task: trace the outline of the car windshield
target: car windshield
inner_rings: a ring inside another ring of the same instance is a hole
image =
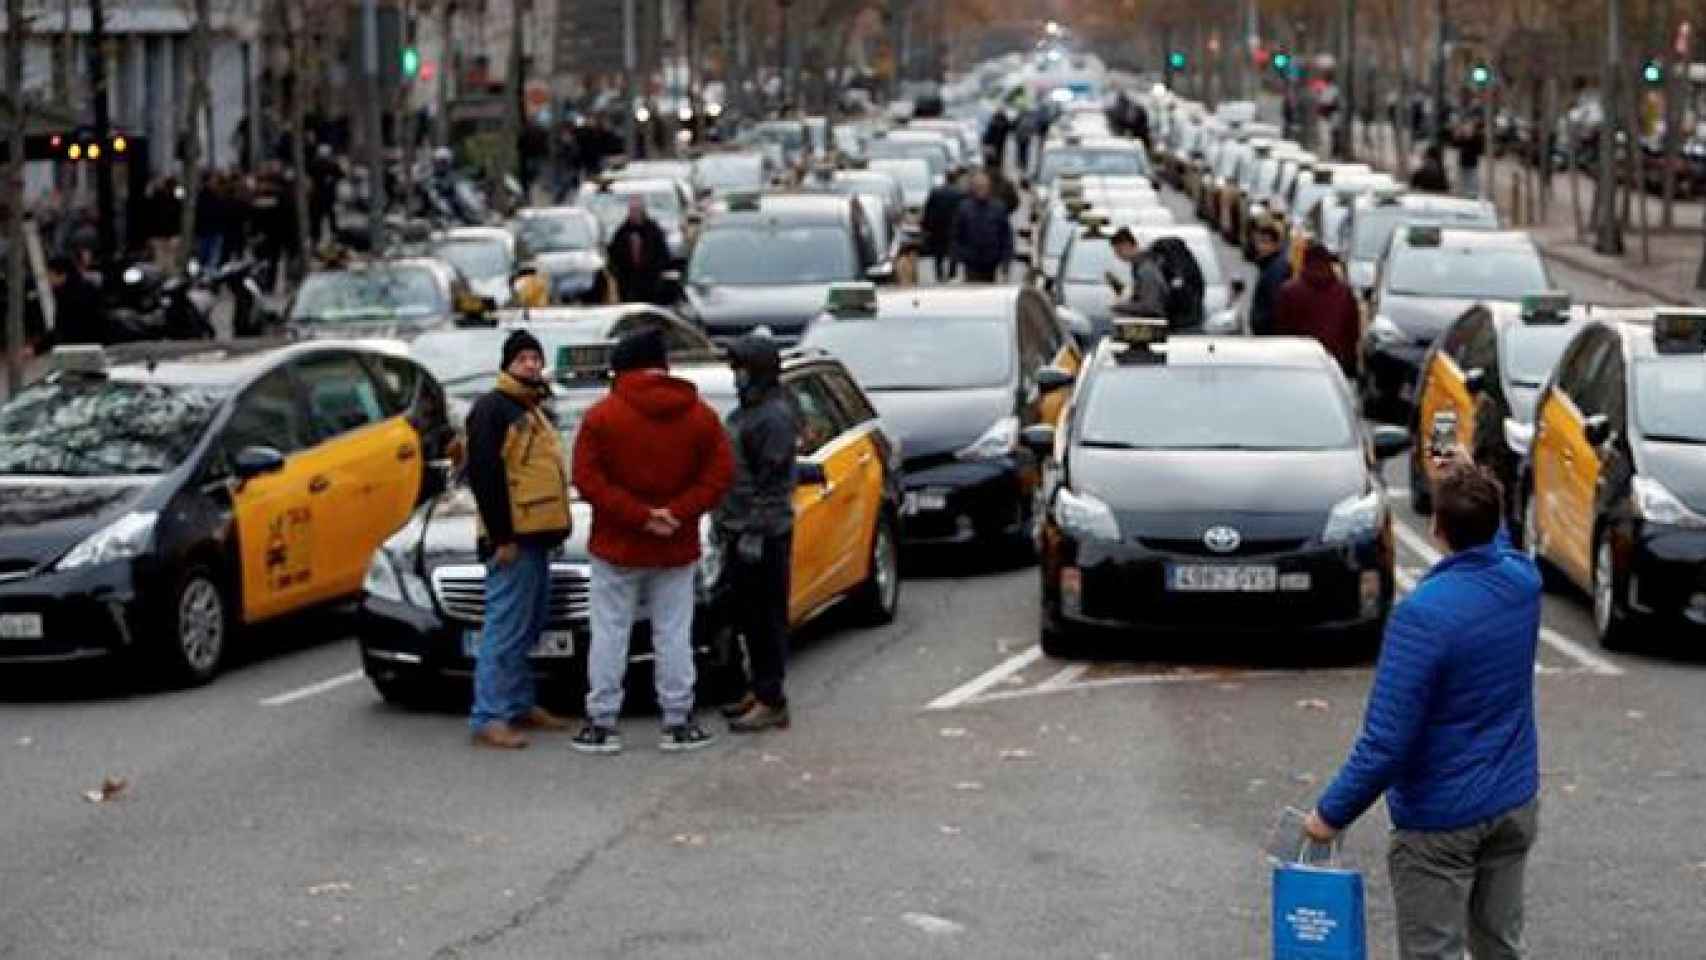
[[[1511,383],[1520,387],[1539,388],[1551,373],[1566,346],[1579,329],[1578,324],[1515,324],[1506,329],[1504,336],[1503,360],[1506,370],[1506,376]]]
[[[938,143],[928,143],[897,141],[878,141],[867,147],[867,154],[872,158],[897,159],[914,159],[924,161],[931,177],[939,176],[946,172],[947,165],[946,148]]]
[[[903,160],[896,162],[873,161],[870,166],[874,170],[878,170],[891,176],[908,192],[925,192],[931,188],[931,175],[929,166],[922,162],[911,162]]]
[[[0,474],[33,474],[89,477],[161,474],[181,464],[210,422],[226,391],[222,388],[176,386],[115,381],[104,377],[66,376],[30,385],[0,407]]]
[[[976,389],[1005,387],[1012,375],[1014,347],[1010,326],[984,319],[912,318],[890,323],[853,321],[816,323],[811,327],[803,345],[825,349],[842,360],[865,389],[875,391]]]
[[[1419,248],[1406,247],[1401,255],[1392,258],[1389,288],[1394,295],[1471,299],[1481,298],[1514,301],[1534,291],[1549,289],[1548,278],[1537,253],[1531,246],[1494,246],[1475,244],[1458,247]]]
[[[423,267],[380,267],[361,270],[312,272],[305,280],[292,309],[292,318],[317,322],[370,321],[378,319],[423,319],[448,312],[448,299],[431,270]]]
[[[1084,446],[1145,449],[1327,450],[1350,447],[1354,440],[1353,423],[1332,373],[1325,369],[1206,365],[1173,367],[1161,365],[1116,370],[1095,380],[1085,411],[1080,441]]]
[[[532,254],[567,252],[594,249],[599,245],[598,223],[583,216],[542,216],[523,218],[517,226],[518,241]]]
[[[607,233],[613,233],[628,215],[629,197],[637,193],[643,197],[648,214],[662,226],[674,225],[680,218],[680,208],[679,199],[673,190],[660,190],[647,191],[609,192],[584,193],[578,203],[593,213],[599,220]]]
[[[496,277],[508,277],[513,267],[508,250],[500,240],[476,240],[450,240],[436,244],[432,251],[433,255],[452,264],[465,276],[473,280],[484,280]]]
[[[705,231],[695,244],[687,274],[693,284],[739,285],[819,284],[854,279],[856,271],[852,241],[847,228],[836,224],[795,225],[754,223],[723,226]]]
[[[1642,361],[1635,366],[1636,401],[1641,432],[1647,440],[1706,444],[1706,418],[1700,414],[1706,407],[1706,360],[1698,356],[1680,356]]]
[[[707,157],[700,160],[697,169],[697,176],[700,184],[713,190],[746,189],[761,189],[765,183],[762,159],[756,156],[749,158],[719,158]]]
[[[1382,253],[1394,230],[1402,224],[1497,228],[1496,222],[1482,215],[1466,212],[1450,215],[1414,210],[1398,205],[1360,209],[1356,215],[1352,258],[1360,260],[1374,260]]]
[[[1093,150],[1069,148],[1050,150],[1044,155],[1039,180],[1046,184],[1051,183],[1063,173],[1078,173],[1086,175],[1115,175],[1142,176],[1148,173],[1142,154],[1134,150],[1124,149]]]

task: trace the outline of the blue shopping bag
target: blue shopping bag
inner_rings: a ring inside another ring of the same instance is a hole
[[[1276,960],[1367,960],[1363,877],[1355,871],[1293,863],[1280,863],[1272,869],[1272,957]]]

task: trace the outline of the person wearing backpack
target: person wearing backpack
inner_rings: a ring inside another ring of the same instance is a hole
[[[1147,254],[1157,262],[1166,285],[1166,313],[1170,329],[1176,332],[1199,332],[1204,324],[1204,301],[1205,283],[1200,266],[1184,242],[1175,237],[1161,237],[1151,244]]]

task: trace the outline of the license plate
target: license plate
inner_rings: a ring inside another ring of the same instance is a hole
[[[543,632],[530,653],[530,657],[543,658],[564,658],[573,656],[576,648],[576,634],[570,630],[549,630]],[[464,657],[476,658],[481,642],[482,630],[466,630],[463,635],[462,648]]]
[[[947,503],[947,496],[941,493],[912,491],[905,494],[902,511],[904,515],[916,515],[923,512],[936,512],[946,509]]]
[[[0,639],[41,639],[44,635],[43,616],[38,613],[14,613],[12,614],[0,614]]]
[[[1168,589],[1177,592],[1229,593],[1244,592],[1275,592],[1278,588],[1278,569],[1271,565],[1174,565],[1169,568]]]

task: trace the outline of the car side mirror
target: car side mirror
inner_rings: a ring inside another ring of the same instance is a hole
[[[1611,438],[1611,422],[1605,414],[1594,414],[1585,419],[1583,425],[1584,438],[1590,446],[1599,447],[1606,443]]]
[[[828,481],[827,475],[823,465],[819,463],[801,460],[796,462],[795,476],[797,486],[820,486],[827,485]]]
[[[1020,436],[1020,442],[1023,447],[1041,458],[1046,458],[1052,454],[1056,440],[1056,427],[1050,424],[1036,424],[1022,429]]]
[[[1035,382],[1039,393],[1046,395],[1070,387],[1075,381],[1075,376],[1068,371],[1056,366],[1044,366],[1037,372]]]
[[[245,482],[263,475],[280,472],[285,468],[286,457],[275,448],[257,445],[243,448],[235,457],[232,465],[233,473],[240,482]]]
[[[1486,386],[1486,374],[1483,368],[1475,368],[1465,372],[1464,383],[1466,391],[1472,396],[1480,394]]]
[[[895,280],[896,273],[894,265],[891,261],[872,265],[865,272],[866,279],[875,283],[889,283]]]
[[[1412,442],[1409,431],[1402,427],[1386,425],[1375,428],[1372,434],[1372,442],[1375,458],[1383,461],[1402,455],[1410,449]]]
[[[1230,297],[1232,304],[1237,302],[1242,298],[1247,288],[1245,279],[1239,278],[1231,281],[1230,288]]]

